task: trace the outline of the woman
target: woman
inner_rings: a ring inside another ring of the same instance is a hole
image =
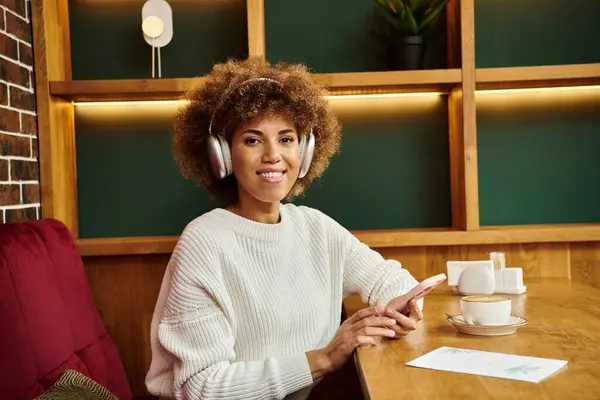
[[[386,260],[360,242],[348,231],[318,210],[293,205],[287,202],[304,191],[310,183],[324,172],[340,143],[340,125],[325,101],[325,91],[315,84],[304,66],[279,64],[274,66],[247,60],[216,65],[202,86],[187,94],[190,102],[177,116],[175,126],[174,155],[185,177],[193,178],[224,205],[196,218],[183,230],[166,270],[153,318],[151,332],[152,363],[146,379],[147,388],[152,394],[180,399],[226,398],[243,399],[306,398],[315,382],[344,364],[358,345],[374,345],[377,337],[399,338],[414,329],[422,314],[415,301],[400,306],[393,300],[418,283],[397,261]],[[372,307],[360,311],[339,326],[343,297],[355,291]]]

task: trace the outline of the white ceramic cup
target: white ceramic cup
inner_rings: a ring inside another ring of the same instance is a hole
[[[511,314],[511,300],[509,297],[494,295],[474,295],[472,296],[465,296],[460,299],[460,306],[463,318],[470,325],[494,326],[503,325],[509,323]]]

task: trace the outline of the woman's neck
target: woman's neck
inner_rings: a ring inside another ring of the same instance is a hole
[[[245,218],[258,222],[269,224],[277,224],[280,220],[280,203],[267,203],[259,201],[256,199],[244,199],[240,198],[237,203],[228,207],[227,209],[232,212]]]

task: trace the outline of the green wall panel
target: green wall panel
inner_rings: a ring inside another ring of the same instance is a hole
[[[296,199],[295,204],[305,204],[321,209],[350,229],[400,228],[449,226],[451,218],[449,185],[446,100],[431,98],[377,99],[368,101],[334,101],[333,106],[340,116],[344,127],[343,147],[322,178],[314,183],[303,197]],[[125,108],[105,107],[76,108],[76,128],[80,231],[81,237],[176,235],[196,216],[216,206],[195,183],[181,178],[171,155],[171,124],[175,107],[145,105]]]
[[[486,95],[478,100],[477,124],[478,146],[480,219],[482,225],[600,222],[600,91],[584,93],[577,92]]]
[[[343,124],[344,139],[340,152],[333,160],[327,172],[296,204],[306,204],[320,209],[350,229],[418,228],[427,227],[448,227],[451,223],[447,110],[446,97],[430,98],[374,99],[367,102],[356,100],[338,100],[332,103]]]
[[[600,63],[600,1],[596,0],[526,0],[476,0],[475,5],[475,46],[476,64],[477,68],[592,63]]]
[[[171,106],[147,106],[123,107],[76,108],[75,122],[80,236],[84,238],[91,237],[179,235],[188,222],[201,213],[209,210],[215,206],[193,181],[182,179],[171,155],[172,118],[175,108]]]
[[[270,62],[282,61],[306,64],[316,73],[355,72],[388,70],[386,49],[378,35],[386,26],[375,11],[376,3],[372,0],[306,0],[300,3],[277,0],[265,0],[266,55]],[[446,50],[445,19],[441,18],[436,25],[424,54],[424,66],[429,69],[438,68],[446,68]]]
[[[141,10],[145,0],[108,1],[96,0],[69,0],[69,14],[73,79],[130,79],[151,78],[151,47],[145,42],[141,29]],[[162,69],[162,78],[199,76],[209,72],[213,64],[230,58],[247,58],[247,39],[246,4],[244,0],[195,1],[189,0],[174,0],[169,2],[173,13],[173,39],[169,44],[161,49]]]

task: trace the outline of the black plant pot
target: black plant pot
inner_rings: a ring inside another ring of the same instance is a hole
[[[397,70],[412,70],[423,69],[423,36],[398,36],[390,38],[388,53],[389,54],[390,68]]]

